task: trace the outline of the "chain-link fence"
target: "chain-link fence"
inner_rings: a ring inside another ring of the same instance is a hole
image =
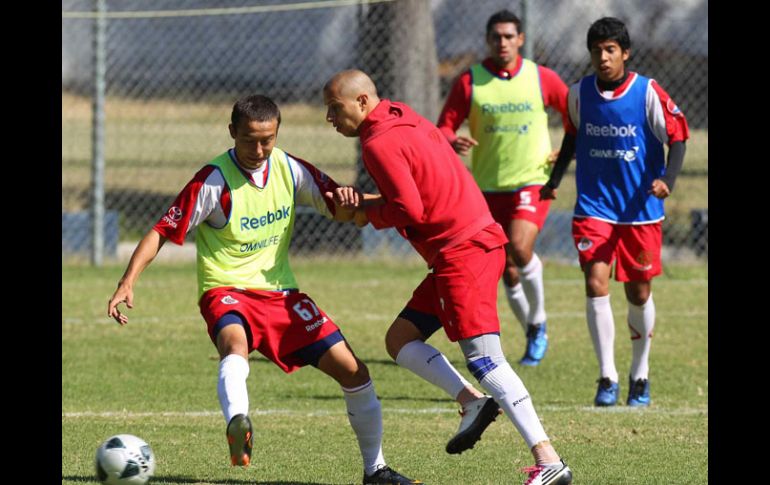
[[[94,190],[104,191],[104,252],[113,257],[120,241],[134,243],[156,222],[191,176],[206,162],[232,145],[227,129],[232,102],[246,94],[263,93],[278,101],[283,117],[278,146],[313,163],[341,183],[364,183],[357,170],[358,139],[340,137],[325,121],[321,87],[338,70],[357,67],[370,73],[383,97],[406,101],[434,122],[456,76],[486,56],[485,25],[489,15],[505,7],[525,18],[526,55],[556,71],[569,85],[591,70],[584,37],[591,22],[607,14],[621,18],[628,26],[633,43],[629,67],[659,81],[687,116],[692,135],[677,189],[666,202],[667,218],[664,223],[665,258],[707,257],[708,239],[708,2],[703,0],[536,0],[529,1],[465,0],[327,0],[308,2],[217,0],[100,0],[104,6],[104,112],[103,139],[93,141],[94,93],[99,85],[94,73],[96,0],[62,0],[62,257],[87,254],[91,245]],[[398,238],[331,222],[310,211],[298,211],[293,247],[295,252],[387,254],[405,248]],[[543,257],[576,258],[568,229],[574,199],[573,162],[537,245]],[[94,143],[103,143],[103,186],[94,181]],[[551,116],[553,145],[558,148],[562,136],[558,114]]]

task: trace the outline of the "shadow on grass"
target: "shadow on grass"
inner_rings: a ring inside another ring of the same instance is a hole
[[[444,403],[450,403],[455,401],[447,397],[443,398],[424,398],[407,395],[403,396],[384,395],[378,394],[378,396],[381,400],[390,401],[406,401],[421,402]],[[327,401],[341,401],[345,398],[341,394],[329,395],[290,395],[288,394],[284,397],[294,399],[309,399]]]
[[[214,480],[203,480],[195,478],[185,477],[156,475],[151,479],[151,483],[164,484],[198,484],[235,485],[335,485],[331,483],[315,482],[300,482],[275,480],[265,481],[250,481],[232,479]],[[62,481],[70,481],[84,483],[95,483],[98,481],[92,476],[66,476],[62,475]]]

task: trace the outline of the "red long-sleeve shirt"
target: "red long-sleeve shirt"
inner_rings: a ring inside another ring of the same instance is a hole
[[[359,128],[364,165],[376,184],[384,200],[384,205],[366,207],[368,219],[376,229],[395,227],[415,248],[430,266],[440,251],[467,240],[494,222],[482,194],[468,170],[436,126],[404,104],[382,99],[375,109],[368,115]]]
[[[455,140],[457,131],[465,119],[469,116],[472,91],[471,71],[467,70],[457,78],[449,94],[439,118],[437,125],[450,142]],[[552,107],[561,113],[564,129],[568,130],[567,95],[569,89],[555,71],[543,66],[537,65],[544,105]],[[490,57],[481,62],[485,68],[498,77],[505,79],[510,79],[517,75],[521,68],[524,59],[519,55],[513,69],[509,70],[499,68]]]

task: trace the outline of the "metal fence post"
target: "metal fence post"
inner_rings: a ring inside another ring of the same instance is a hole
[[[527,59],[533,60],[533,55],[535,39],[533,29],[530,29],[532,12],[530,0],[521,0],[521,13],[522,29],[526,36],[526,41],[523,46],[522,52],[522,56]]]
[[[94,95],[92,105],[92,176],[91,207],[92,233],[91,264],[95,266],[101,266],[103,262],[104,246],[104,139],[105,117],[104,109],[105,97],[105,54],[106,0],[94,0],[96,16],[94,23]]]

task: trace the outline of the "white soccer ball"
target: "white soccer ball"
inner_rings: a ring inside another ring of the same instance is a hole
[[[145,485],[153,475],[155,468],[155,458],[151,447],[143,440],[134,435],[126,434],[119,434],[109,438],[99,446],[96,453],[95,466],[98,480],[104,485]]]

